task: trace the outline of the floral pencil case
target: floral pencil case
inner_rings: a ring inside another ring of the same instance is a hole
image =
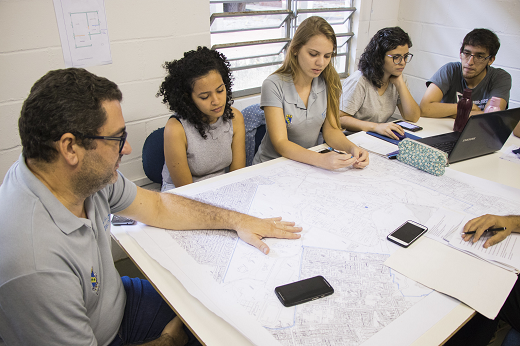
[[[399,152],[397,159],[402,162],[429,173],[438,176],[445,174],[445,167],[448,166],[448,155],[444,152],[422,143],[406,138],[398,144]]]

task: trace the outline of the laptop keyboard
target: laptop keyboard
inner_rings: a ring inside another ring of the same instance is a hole
[[[454,147],[456,143],[456,141],[449,141],[445,142],[432,144],[429,145],[435,148],[450,154]]]

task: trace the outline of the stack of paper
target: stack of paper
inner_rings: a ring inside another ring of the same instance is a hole
[[[426,236],[443,244],[454,248],[465,253],[518,274],[520,271],[520,234],[516,233],[510,234],[505,240],[486,249],[483,246],[485,242],[491,235],[484,234],[477,242],[473,243],[472,239],[466,243],[462,237],[463,227],[474,216],[467,214],[453,211],[442,208],[442,219],[437,220],[434,216],[431,221],[427,226],[429,230]]]
[[[520,271],[520,234],[516,233],[512,233],[505,239],[499,243],[492,246],[487,249],[483,247],[484,244],[491,235],[483,235],[477,242],[473,243],[472,239],[467,242],[461,238],[462,229],[459,231],[451,234],[448,239],[449,245],[456,249],[464,252],[484,260],[501,267],[507,270],[512,271],[518,274]]]
[[[384,264],[413,280],[426,286],[453,297],[461,301],[490,319],[494,319],[497,315],[508,296],[517,279],[516,274],[493,265],[426,237],[423,237],[409,247],[397,250]]]

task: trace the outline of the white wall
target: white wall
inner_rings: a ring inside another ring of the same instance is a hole
[[[168,110],[155,95],[165,74],[162,65],[165,61],[180,58],[185,51],[194,49],[199,45],[210,45],[209,22],[209,0],[109,0],[105,2],[113,64],[86,68],[93,73],[105,77],[117,83],[123,92],[122,108],[129,134],[129,141],[133,149],[132,154],[124,157],[120,170],[129,178],[138,183],[146,181],[141,162],[141,149],[147,135],[166,122]],[[65,68],[52,0],[1,0],[0,6],[0,92],[0,182],[12,163],[18,159],[21,149],[17,123],[21,106],[34,82],[50,70]]]
[[[357,35],[351,43],[352,56],[355,56],[355,60],[351,59],[349,67],[349,75],[358,69],[359,58],[369,41],[378,30],[385,27],[398,26],[398,16],[400,0],[355,0],[355,6],[358,12],[353,16],[354,26],[358,24],[358,31],[354,31]]]
[[[165,123],[168,111],[155,96],[164,75],[161,65],[165,61],[181,57],[183,52],[199,45],[209,45],[209,0],[182,1],[175,0],[108,0],[106,6],[113,64],[89,68],[94,73],[108,78],[119,84],[124,96],[123,109],[129,132],[129,139],[134,152],[124,158],[121,170],[125,175],[139,184],[146,181],[141,164],[141,148],[147,135]],[[501,40],[502,46],[493,65],[506,69],[513,77],[510,107],[520,107],[520,63],[514,52],[520,45],[520,4],[517,0],[467,0],[459,1],[437,0],[355,0],[358,10],[354,15],[354,24],[360,26],[352,44],[351,73],[357,69],[357,60],[370,39],[380,28],[398,25],[410,34],[414,45],[410,50],[415,56],[405,71],[413,97],[419,102],[426,88],[424,83],[445,62],[458,60],[459,48],[464,35],[475,27],[487,27],[496,32]],[[61,48],[52,0],[0,0],[0,105],[0,180],[19,155],[21,150],[17,127],[20,108],[34,82],[51,69],[64,68]],[[248,98],[236,101],[235,106],[240,109],[253,102]]]
[[[358,38],[352,48],[356,48],[355,55],[358,59],[370,39],[380,28],[397,25],[410,34],[413,46],[409,51],[414,54],[412,62],[406,66],[405,72],[411,92],[415,99],[419,103],[426,89],[425,82],[444,64],[451,61],[460,61],[459,54],[460,46],[465,35],[474,28],[488,28],[497,34],[501,42],[501,46],[493,66],[503,68],[511,74],[513,81],[510,99],[510,108],[520,107],[520,65],[517,51],[520,46],[520,5],[519,1],[485,0],[464,0],[460,1],[438,0],[360,0],[360,5]],[[356,71],[358,60],[350,67],[350,71]]]

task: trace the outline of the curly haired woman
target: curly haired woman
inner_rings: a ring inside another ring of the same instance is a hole
[[[340,119],[342,127],[350,131],[372,131],[395,139],[399,139],[393,131],[404,135],[404,131],[399,125],[392,123],[386,123],[394,113],[396,105],[405,120],[416,122],[420,117],[420,108],[411,95],[402,75],[404,68],[411,60],[413,55],[409,53],[409,49],[412,45],[409,35],[399,27],[390,27],[379,30],[372,38],[360,58],[359,69],[343,82],[343,92],[340,102]]]
[[[232,77],[228,62],[223,54],[204,47],[198,47],[198,49],[186,52],[183,58],[164,63],[168,74],[163,82],[157,95],[163,97],[163,101],[174,114],[167,122],[164,133],[164,146],[165,162],[162,173],[163,177],[162,191],[185,185],[225,173],[227,169],[231,171],[245,167],[245,134],[244,121],[241,112],[231,106],[233,102],[231,93]]]

